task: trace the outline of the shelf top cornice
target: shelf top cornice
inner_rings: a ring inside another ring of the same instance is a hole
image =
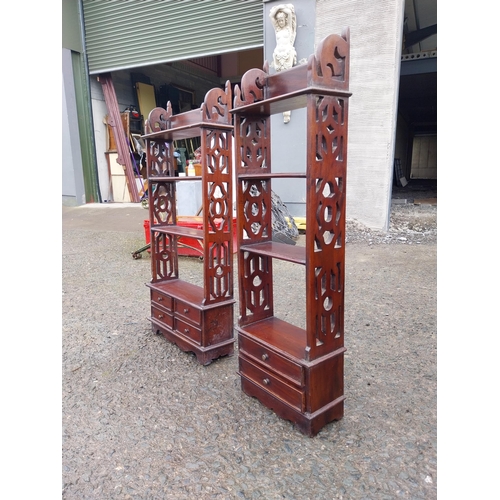
[[[288,109],[303,107],[307,94],[330,95],[349,97],[349,62],[350,42],[349,27],[340,35],[332,34],[324,38],[319,44],[314,54],[310,55],[306,63],[291,68],[271,75],[267,61],[263,70],[255,68],[249,70],[242,76],[241,86],[235,85],[235,91],[234,104],[232,113],[254,112],[258,113],[277,112]]]

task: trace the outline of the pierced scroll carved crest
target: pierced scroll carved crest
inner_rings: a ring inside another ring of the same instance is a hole
[[[206,95],[203,103],[201,107],[202,113],[202,119],[209,122],[229,124],[231,123],[231,117],[229,111],[231,110],[232,100],[232,96],[230,82],[228,81],[225,86],[225,90],[214,88],[209,91]]]
[[[237,84],[235,87],[235,106],[242,106],[260,101],[264,99],[264,88],[267,75],[264,71],[254,68],[247,71],[243,76],[241,80],[241,89]]]
[[[172,116],[172,109],[169,101],[167,104],[167,109],[159,107],[154,108],[149,114],[148,118],[146,122],[146,132],[152,133],[153,132],[158,132],[167,129],[169,120]]]
[[[312,80],[315,84],[332,87],[332,85],[337,88],[347,90],[349,79],[349,32],[347,29],[342,35],[332,34],[323,39],[316,49],[314,56],[310,57],[309,62],[309,67],[312,76]]]

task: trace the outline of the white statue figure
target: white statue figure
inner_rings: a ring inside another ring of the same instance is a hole
[[[294,43],[296,35],[296,16],[293,4],[281,4],[271,8],[269,16],[274,27],[276,36],[276,46],[273,53],[273,66],[277,72],[290,68],[297,63],[297,55],[294,47]],[[289,123],[291,112],[287,111],[283,113],[284,117],[284,123]]]

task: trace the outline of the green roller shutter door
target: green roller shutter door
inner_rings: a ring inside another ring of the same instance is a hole
[[[86,46],[90,74],[95,74],[206,56],[259,47],[263,47],[263,0],[83,0]]]

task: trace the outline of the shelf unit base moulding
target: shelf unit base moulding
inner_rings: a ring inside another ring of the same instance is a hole
[[[202,304],[202,288],[177,279],[164,282],[145,284],[150,288],[151,298],[151,317],[152,329],[154,333],[159,334],[185,352],[193,352],[200,364],[207,365],[217,358],[234,355],[234,299],[206,306]]]
[[[211,362],[221,357],[229,356],[233,356],[234,352],[234,340],[229,340],[225,342],[222,342],[214,346],[204,347],[197,344],[182,336],[177,334],[174,330],[167,328],[163,325],[151,319],[153,331],[157,334],[161,334],[164,338],[174,344],[185,352],[193,352],[196,356],[198,363],[205,366],[211,364]]]

